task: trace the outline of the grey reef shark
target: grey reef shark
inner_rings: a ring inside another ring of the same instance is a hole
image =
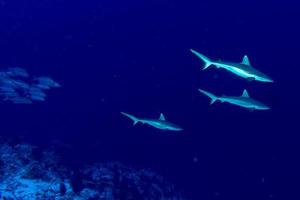
[[[204,65],[203,70],[204,70],[211,66],[215,66],[217,68],[222,68],[250,81],[254,81],[252,80],[263,82],[274,82],[271,78],[259,71],[253,67],[252,66],[247,55],[244,55],[243,60],[239,63],[230,62],[213,60],[198,52],[192,49],[189,50],[204,62]]]
[[[201,89],[198,91],[209,97],[211,100],[210,104],[212,104],[218,100],[222,102],[222,103],[225,102],[242,107],[246,108],[252,111],[255,110],[268,110],[271,108],[264,104],[250,97],[246,89],[243,92],[241,96],[226,96],[224,95],[219,97],[211,93]]]
[[[176,131],[183,131],[183,128],[182,128],[177,125],[166,120],[163,114],[161,113],[159,118],[157,119],[139,118],[136,117],[132,115],[128,114],[124,112],[121,112],[121,114],[127,117],[132,120],[133,120],[133,125],[135,125],[140,122],[140,123],[145,124],[147,124],[151,126],[161,130]]]

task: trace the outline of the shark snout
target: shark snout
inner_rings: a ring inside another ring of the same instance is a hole
[[[169,127],[169,130],[176,131],[181,131],[185,130],[181,127],[177,126],[172,126],[174,127]]]
[[[261,110],[267,110],[271,109],[269,106],[263,105],[258,108]]]
[[[274,80],[270,78],[267,78],[266,77],[265,82],[268,82],[273,83],[274,81]]]
[[[255,81],[256,80],[263,82],[273,83],[274,81],[274,80],[268,77],[255,77]]]
[[[265,75],[259,78],[262,80],[260,81],[267,82],[273,83],[275,81],[273,79],[266,75]]]

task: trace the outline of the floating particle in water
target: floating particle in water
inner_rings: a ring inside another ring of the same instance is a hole
[[[220,193],[218,192],[214,192],[213,195],[215,197],[219,197],[220,195]]]
[[[198,158],[199,157],[194,157],[193,160],[194,163],[197,163],[199,161]]]

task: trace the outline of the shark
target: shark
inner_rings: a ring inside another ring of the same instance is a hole
[[[240,96],[226,96],[224,95],[219,97],[211,93],[201,89],[198,91],[209,97],[211,100],[210,104],[212,104],[218,100],[222,102],[222,103],[225,102],[236,105],[242,107],[246,108],[252,111],[253,110],[268,110],[271,108],[264,104],[250,97],[248,92],[245,88],[243,91],[242,95]]]
[[[138,118],[132,115],[128,114],[124,112],[121,112],[121,114],[127,117],[132,120],[133,120],[133,125],[135,125],[139,122],[143,124],[147,124],[158,129],[172,131],[183,131],[183,129],[177,125],[170,122],[166,120],[165,116],[161,113],[159,118],[158,119],[154,119]]]
[[[203,70],[204,70],[211,66],[215,66],[217,68],[222,68],[235,74],[241,77],[250,81],[257,80],[255,81],[266,82],[274,82],[270,77],[259,71],[252,66],[249,59],[247,55],[245,55],[240,63],[221,61],[212,60],[204,55],[192,49],[189,50],[204,62],[204,65]]]

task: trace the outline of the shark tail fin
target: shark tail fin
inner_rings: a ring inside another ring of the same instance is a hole
[[[134,116],[123,112],[120,113],[127,117],[131,119],[132,121],[133,119],[133,125],[135,125],[139,122],[141,121],[141,120]]]
[[[213,61],[207,57],[200,53],[192,49],[189,50],[204,62],[204,65],[203,70],[207,69],[209,67],[213,64]]]
[[[198,89],[199,91],[200,92],[207,96],[211,99],[210,106],[212,104],[219,99],[218,97],[211,93],[204,90]]]

